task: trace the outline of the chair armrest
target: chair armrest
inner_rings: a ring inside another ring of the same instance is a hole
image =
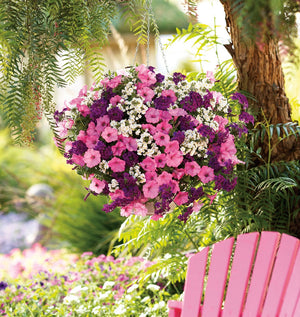
[[[180,301],[170,300],[168,301],[169,315],[167,316],[172,317],[180,317],[182,308],[182,302]]]

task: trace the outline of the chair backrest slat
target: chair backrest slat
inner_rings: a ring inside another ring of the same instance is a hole
[[[229,239],[216,243],[213,247],[209,270],[202,312],[201,316],[206,317],[219,317],[222,306],[224,291],[227,279],[228,272],[232,251],[234,240],[234,238],[229,238]]]
[[[252,268],[253,262],[256,252],[257,244],[259,236],[258,231],[253,233],[244,234],[238,236],[231,269],[230,277],[227,290],[225,304],[223,312],[222,317],[240,316],[241,314],[244,303],[248,285],[250,275]]]
[[[181,317],[198,317],[201,304],[201,300],[203,292],[204,279],[206,272],[206,267],[209,248],[208,246],[200,252],[194,255],[189,259],[185,285],[184,290],[184,294],[183,307]]]
[[[299,308],[298,316],[300,316],[300,286],[299,288],[300,282],[300,246],[298,246],[298,250],[296,259],[294,265],[293,271],[292,271],[289,283],[285,294],[280,313],[279,317],[293,316],[297,316],[295,312],[296,311],[297,303],[298,301],[298,310]]]
[[[273,316],[278,316],[282,303],[283,297],[285,293],[288,282],[290,277],[297,253],[299,241],[298,239],[288,235],[282,234],[280,243],[270,282],[264,305],[262,312],[262,317]]]
[[[262,232],[261,235],[252,275],[251,280],[243,313],[243,317],[248,317],[259,316],[261,312],[269,280],[271,274],[274,261],[277,249],[280,238],[280,233],[276,232]]]

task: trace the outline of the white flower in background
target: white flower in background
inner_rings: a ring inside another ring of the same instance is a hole
[[[104,293],[100,293],[98,297],[99,300],[102,300],[108,298],[111,294],[113,292],[110,291],[108,291]]]
[[[145,288],[151,290],[153,292],[159,291],[160,289],[161,288],[157,285],[153,284],[150,284]]]
[[[103,284],[103,288],[101,289],[111,289],[115,284],[115,282],[111,281],[107,281]]]
[[[92,309],[92,314],[95,314],[96,315],[101,313],[102,307],[101,306],[97,306]]]
[[[88,290],[88,287],[83,287],[80,285],[77,286],[70,291],[70,294],[74,294],[79,293],[79,292]]]
[[[140,286],[138,284],[134,284],[127,289],[127,293],[131,293],[132,292]]]
[[[79,302],[79,300],[78,296],[70,294],[71,295],[68,295],[64,298],[63,303],[67,305],[71,305],[70,304]]]
[[[155,304],[152,309],[152,311],[160,310],[161,309],[165,309],[166,307],[166,303],[164,301],[160,301],[160,302]]]
[[[76,310],[77,313],[81,315],[81,314],[85,314],[88,313],[89,309],[83,305],[79,306]]]
[[[120,304],[114,311],[114,312],[116,315],[120,315],[125,314],[127,310],[125,306],[123,305],[125,304]]]
[[[140,301],[143,303],[147,302],[147,301],[151,299],[149,298],[151,297],[147,296],[145,297]]]

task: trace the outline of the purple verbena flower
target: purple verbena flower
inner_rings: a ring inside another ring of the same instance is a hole
[[[83,141],[79,140],[72,142],[72,147],[70,151],[69,152],[70,154],[83,155],[87,150],[88,149],[86,145]]]
[[[210,127],[206,125],[201,125],[203,126],[199,127],[198,131],[202,136],[207,137],[209,138],[210,142],[214,142],[213,141],[215,137],[215,133],[214,130]]]
[[[253,126],[254,124],[254,117],[250,114],[246,112],[242,111],[240,115],[239,116],[239,120],[245,122],[246,124],[250,122],[251,122]]]
[[[8,286],[9,285],[5,282],[1,281],[0,284],[0,291],[3,290],[5,290]]]
[[[124,116],[124,115],[123,111],[118,108],[119,107],[113,107],[115,108],[111,108],[107,113],[110,119],[111,120],[118,121],[118,122],[122,120]]]
[[[155,108],[161,110],[168,110],[169,106],[173,103],[170,96],[161,96],[153,100]]]
[[[177,85],[178,83],[186,78],[186,76],[178,72],[175,72],[173,75],[173,82]]]
[[[164,80],[165,76],[160,73],[156,74],[156,77],[157,83],[162,83]]]
[[[235,93],[231,96],[232,101],[233,100],[236,100],[241,104],[243,105],[243,110],[246,110],[248,107],[248,102],[247,98],[242,94],[237,92]]]
[[[191,214],[192,214],[193,210],[192,207],[187,207],[184,213],[178,216],[178,219],[184,222],[185,224],[186,222]]]
[[[171,139],[172,141],[177,140],[179,144],[183,143],[185,138],[185,134],[181,131],[175,131]]]
[[[139,159],[138,155],[134,152],[130,151],[126,151],[128,152],[123,153],[122,157],[125,162],[126,162],[126,166],[131,167],[139,163]]]
[[[179,128],[181,131],[192,130],[197,126],[192,122],[188,116],[181,116],[181,118],[180,116],[178,120],[179,122]]]

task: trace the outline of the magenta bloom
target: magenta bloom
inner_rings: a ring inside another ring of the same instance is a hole
[[[178,167],[181,163],[183,160],[183,156],[181,152],[179,151],[171,153],[170,152],[167,156],[167,165],[170,167]]]
[[[142,127],[145,131],[147,128],[149,132],[152,136],[153,135],[157,132],[156,127],[151,124],[142,124]]]
[[[88,126],[88,129],[86,131],[87,135],[98,135],[99,137],[99,134],[96,129],[95,123],[91,121]]]
[[[110,103],[114,106],[121,102],[122,101],[122,97],[118,95],[115,96],[110,99]]]
[[[142,88],[138,90],[137,89],[137,94],[142,97],[143,97],[145,102],[150,102],[154,96],[155,94],[153,90],[151,88],[147,87],[144,87]]]
[[[173,178],[178,179],[176,180],[180,180],[185,174],[185,170],[182,168],[177,168],[179,169],[174,169],[172,174]]]
[[[121,83],[122,79],[122,75],[119,75],[110,80],[109,81],[107,84],[107,86],[111,88],[115,88]]]
[[[102,136],[105,141],[109,143],[115,141],[119,140],[118,139],[118,131],[115,129],[110,127],[106,127],[102,133]]]
[[[188,193],[186,192],[179,192],[174,199],[174,202],[179,206],[184,204],[188,202]]]
[[[172,129],[172,125],[171,125],[168,123],[164,121],[160,123],[156,126],[156,127],[158,131],[163,133],[168,134],[171,129]]]
[[[172,119],[172,115],[168,112],[170,111],[167,111],[161,110],[160,115],[160,119],[164,121],[164,122],[168,122]]]
[[[108,164],[112,171],[115,172],[123,172],[125,169],[125,165],[126,165],[125,161],[120,159],[116,157],[115,157],[109,161]]]
[[[79,134],[78,134],[77,138],[78,142],[79,140],[85,143],[86,141],[87,136],[85,132],[86,131],[80,130]]]
[[[169,173],[165,171],[163,171],[161,175],[159,175],[157,180],[159,185],[168,184],[170,180],[171,181],[172,179],[172,174]]]
[[[170,187],[173,194],[179,192],[180,190],[179,185],[177,181],[172,179],[173,180],[170,180],[168,184]]]
[[[97,122],[96,129],[98,133],[99,133],[103,132],[105,128],[109,126],[110,120],[108,116],[109,115],[105,115],[101,117],[100,117],[95,121]]]
[[[89,113],[90,115],[90,108],[86,105],[82,105],[81,104],[77,105],[78,112],[79,111],[82,115],[82,116],[86,117]]]
[[[150,123],[158,123],[160,119],[160,110],[153,108],[149,108],[146,112],[145,117],[147,122]]]
[[[194,161],[192,162],[187,162],[185,165],[185,173],[193,177],[197,175],[200,171],[200,166]]]
[[[99,139],[97,135],[88,135],[86,139],[86,146],[89,148],[93,149],[96,145]]]
[[[147,158],[143,160],[140,164],[140,165],[145,171],[154,172],[156,169],[156,164],[155,160],[149,157],[147,157]]]
[[[124,137],[123,139],[123,143],[124,143],[128,151],[137,151],[137,144],[136,139],[135,139],[131,137]]]
[[[180,108],[175,108],[177,109],[170,109],[169,112],[172,116],[176,117],[183,116],[187,115],[187,113],[184,109]]]
[[[85,164],[84,158],[80,155],[74,154],[72,156],[72,161],[76,164],[80,166],[84,166]]]
[[[170,141],[170,136],[167,134],[161,132],[157,132],[153,137],[157,145],[162,146],[167,146]]]
[[[159,168],[164,168],[164,167],[166,164],[166,156],[165,154],[162,154],[155,156],[154,161],[155,159],[156,165]]]
[[[168,90],[166,90],[162,91],[161,95],[165,97],[170,97],[170,98],[173,104],[177,99],[177,98],[174,91],[170,89]]]
[[[100,194],[105,187],[105,181],[102,181],[96,178],[93,178],[93,179],[89,187],[89,189],[97,194]]]
[[[97,151],[92,149],[88,149],[84,155],[84,161],[88,167],[92,168],[93,167],[99,164],[100,162],[101,157],[100,152]]]
[[[171,153],[178,152],[179,150],[179,145],[178,141],[175,140],[170,142],[166,145],[165,150],[166,153]]]
[[[149,181],[151,182],[147,182],[143,187],[143,191],[145,198],[148,198],[153,199],[157,197],[159,192],[159,186],[157,182],[155,181]]]
[[[119,141],[114,145],[113,144],[112,149],[113,155],[117,156],[121,156],[123,152],[126,148],[125,144],[123,142]]]
[[[156,172],[146,172],[145,174],[145,178],[147,182],[152,181],[157,181],[157,176]]]
[[[147,85],[147,86],[151,86],[151,85],[156,83],[156,79],[155,74],[150,71],[147,69],[144,71],[140,71],[138,75],[138,77],[141,81],[143,83]]]
[[[205,184],[209,182],[214,180],[214,170],[211,168],[207,166],[203,166],[198,174],[199,179],[200,177],[201,182]]]

